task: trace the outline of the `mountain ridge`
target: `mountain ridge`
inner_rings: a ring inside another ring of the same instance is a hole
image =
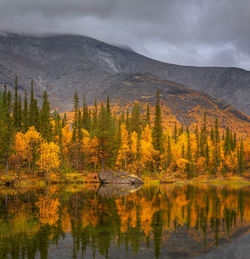
[[[175,83],[209,95],[212,95],[232,105],[250,115],[250,105],[249,101],[250,91],[250,72],[243,69],[231,67],[227,68],[219,67],[205,67],[185,66],[166,63],[154,60],[123,47],[115,46],[103,42],[89,37],[69,34],[65,35],[61,34],[33,35],[9,33],[0,36],[0,83],[13,87],[15,73],[18,75],[19,86],[20,90],[29,89],[30,80],[34,78],[36,96],[41,99],[43,90],[47,90],[54,107],[60,110],[70,110],[73,93],[75,90],[86,95],[88,103],[93,103],[94,97],[101,99],[111,92],[110,81],[114,85],[121,85],[120,75],[140,74],[151,75],[164,82],[170,81]],[[150,87],[154,88],[153,80]],[[132,100],[134,95],[129,95]],[[128,87],[127,91],[132,91]]]

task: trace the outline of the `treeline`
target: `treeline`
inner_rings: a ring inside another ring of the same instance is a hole
[[[31,87],[29,97],[26,91],[22,100],[18,92],[18,82],[16,76],[14,95],[5,87],[0,93],[0,162],[7,175],[9,166],[19,174],[23,171],[39,171],[49,176],[51,172],[90,171],[96,171],[105,168],[115,168],[145,175],[161,176],[168,175],[191,178],[203,174],[211,175],[231,173],[241,174],[249,168],[249,139],[242,139],[229,129],[221,129],[217,119],[215,120],[214,127],[207,127],[206,114],[202,124],[192,128],[175,125],[173,129],[162,123],[162,110],[159,91],[157,91],[155,108],[148,105],[145,111],[136,102],[132,107],[118,113],[112,111],[109,98],[107,96],[107,102],[98,105],[96,101],[92,107],[87,107],[84,96],[81,104],[77,91],[74,95],[73,102],[73,119],[68,121],[66,113],[62,116],[55,112],[51,113],[47,92],[44,91],[41,108],[34,96],[33,81],[31,81]]]

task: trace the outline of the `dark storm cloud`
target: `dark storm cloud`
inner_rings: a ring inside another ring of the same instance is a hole
[[[249,28],[250,22],[250,0],[147,0],[28,0],[0,0],[0,26],[2,30],[18,32],[43,33],[51,32],[64,33],[75,33],[88,35],[107,42],[124,45],[128,45],[137,51],[148,56],[172,63],[197,65],[239,66],[250,70],[250,32]]]

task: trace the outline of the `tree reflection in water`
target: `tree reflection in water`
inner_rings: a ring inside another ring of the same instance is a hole
[[[250,202],[249,198],[250,187],[237,188],[221,186],[217,187],[209,185],[197,186],[186,185],[182,186],[172,185],[161,185],[159,186],[144,186],[135,192],[130,193],[126,191],[126,195],[121,195],[116,190],[114,195],[105,195],[111,190],[98,190],[97,186],[76,187],[72,186],[53,186],[44,189],[20,190],[5,189],[0,191],[0,258],[34,258],[40,254],[40,258],[49,258],[49,249],[53,244],[56,248],[67,235],[72,242],[71,257],[77,258],[85,254],[87,250],[92,252],[86,256],[92,258],[98,254],[108,258],[111,247],[112,253],[123,254],[130,253],[139,255],[147,252],[153,257],[158,258],[162,254],[189,256],[201,253],[219,245],[224,242],[229,242],[232,237],[247,232],[250,226]]]

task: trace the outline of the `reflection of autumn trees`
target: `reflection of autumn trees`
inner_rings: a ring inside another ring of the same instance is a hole
[[[40,224],[47,224],[52,226],[56,224],[59,218],[58,211],[59,213],[59,201],[56,197],[55,199],[48,197],[39,197],[39,199],[36,203],[37,208],[38,206],[39,212],[39,218]]]
[[[0,243],[5,246],[0,255],[2,257],[10,251],[15,250],[34,254],[38,251],[45,255],[48,249],[49,243],[56,243],[67,233],[71,233],[74,244],[73,251],[75,255],[79,252],[80,247],[85,251],[89,245],[93,252],[107,255],[111,244],[114,243],[118,246],[131,247],[134,253],[138,252],[141,245],[145,243],[147,246],[154,245],[156,258],[159,257],[160,249],[163,242],[168,242],[175,233],[187,233],[188,237],[208,247],[219,243],[221,238],[228,239],[237,231],[248,227],[250,222],[250,213],[249,188],[218,187],[208,186],[184,186],[163,185],[159,186],[146,186],[137,192],[121,197],[102,197],[94,190],[81,189],[76,191],[55,186],[49,189],[42,189],[32,192],[11,193],[6,196],[0,194]],[[1,240],[9,240],[3,244]],[[176,236],[177,240],[181,237]]]

